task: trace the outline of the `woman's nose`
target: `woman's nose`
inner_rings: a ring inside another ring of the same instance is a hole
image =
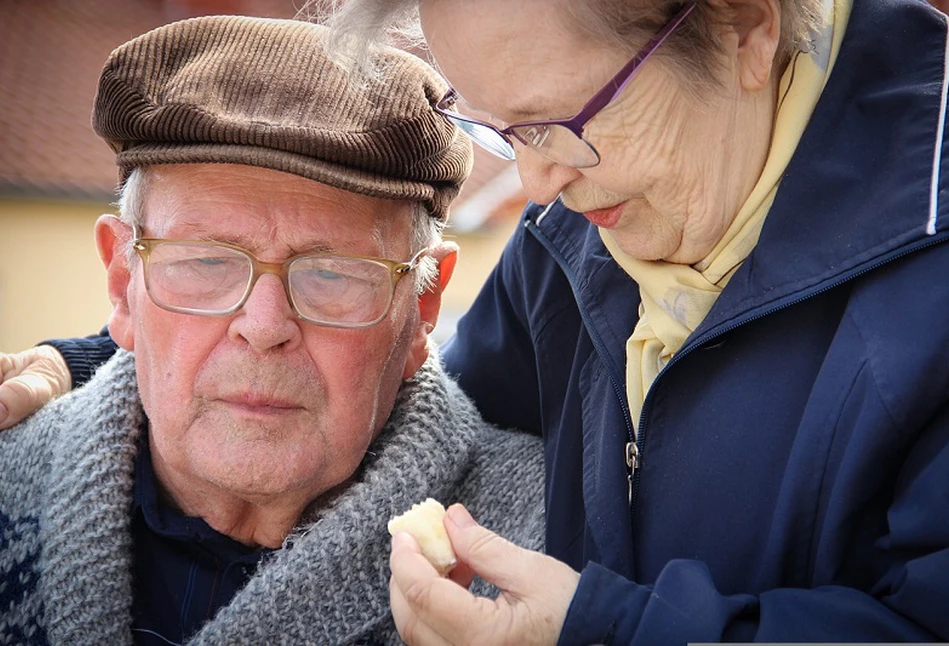
[[[521,184],[530,200],[536,204],[551,204],[569,183],[580,177],[580,170],[551,161],[535,150],[522,144],[515,144],[517,171],[521,178]]]
[[[548,159],[529,147],[521,144],[515,144],[516,150],[516,162],[522,185],[529,199],[535,203],[545,205],[553,202],[566,186],[580,176],[580,170],[558,164]]]

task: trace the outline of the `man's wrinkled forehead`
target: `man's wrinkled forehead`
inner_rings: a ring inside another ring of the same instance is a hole
[[[353,252],[374,249],[373,253],[410,247],[411,216],[419,206],[408,201],[373,198],[332,187],[310,179],[279,171],[235,164],[181,164],[153,166],[144,169],[144,221],[149,237],[179,237],[186,234],[192,239],[205,239],[231,243],[261,253],[269,251],[289,255],[308,252]]]

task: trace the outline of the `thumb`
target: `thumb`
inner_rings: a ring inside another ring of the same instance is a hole
[[[0,385],[0,429],[8,428],[14,425],[47,402],[53,397],[51,384],[41,376],[36,374],[27,374],[3,381]]]
[[[458,559],[483,579],[504,591],[519,594],[518,588],[531,578],[529,565],[532,561],[533,552],[523,549],[477,523],[464,506],[460,504],[453,504],[447,511],[445,526]]]
[[[17,354],[0,354],[0,429],[8,428],[14,425],[56,396],[69,390],[68,368],[64,368],[65,362],[55,349],[45,346],[39,346]]]

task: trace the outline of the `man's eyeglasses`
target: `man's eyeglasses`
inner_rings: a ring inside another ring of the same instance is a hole
[[[684,7],[598,92],[588,102],[576,115],[568,119],[522,122],[500,129],[487,122],[460,114],[452,109],[459,97],[454,89],[450,89],[444,98],[436,104],[435,108],[470,137],[473,141],[489,151],[507,160],[515,160],[515,151],[511,137],[558,164],[576,168],[586,168],[596,166],[600,161],[600,155],[593,146],[583,138],[583,127],[595,116],[620,95],[642,65],[663,42],[685,19],[696,6],[693,2]]]
[[[299,318],[318,325],[345,328],[368,327],[380,322],[388,313],[398,281],[415,269],[428,249],[424,249],[404,263],[379,258],[318,253],[297,255],[281,263],[265,263],[240,247],[224,243],[139,237],[136,229],[132,246],[142,259],[146,289],[152,301],[159,307],[174,312],[210,316],[231,314],[243,306],[260,276],[267,273],[277,275],[283,283],[288,300]]]

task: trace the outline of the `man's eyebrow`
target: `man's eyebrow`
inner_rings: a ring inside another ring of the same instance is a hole
[[[315,243],[310,245],[305,245],[299,248],[292,246],[290,248],[291,255],[312,254],[337,253],[340,251],[338,248],[324,243]]]
[[[217,242],[229,244],[240,247],[256,254],[260,252],[258,244],[252,237],[240,235],[233,235],[208,234],[197,236],[196,239],[211,242]],[[337,247],[324,242],[314,242],[300,245],[288,245],[289,251],[288,256],[292,256],[304,254],[309,254],[334,253],[339,251]]]

